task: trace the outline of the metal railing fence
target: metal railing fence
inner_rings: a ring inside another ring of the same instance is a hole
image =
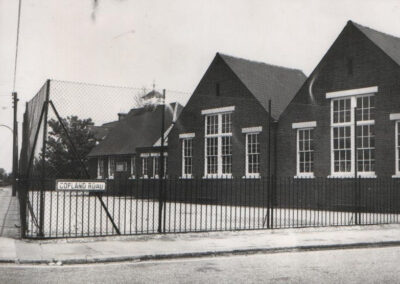
[[[160,219],[163,233],[177,233],[192,232],[315,227],[399,223],[400,209],[400,181],[388,178],[364,179],[336,179],[326,178],[304,179],[287,178],[233,179],[190,179],[170,178],[163,181],[163,192],[159,194],[159,179],[127,179],[123,181],[107,180],[107,191],[100,193],[90,193],[82,191],[60,191],[48,190],[40,191],[43,180],[31,181],[26,189],[26,213],[25,236],[29,238],[46,238],[150,234],[157,233]],[[55,180],[47,179],[44,186],[49,189],[55,188]],[[161,201],[163,210],[160,217],[159,206]]]

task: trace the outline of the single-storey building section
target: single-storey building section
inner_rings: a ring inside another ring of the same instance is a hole
[[[279,175],[303,178],[322,177],[352,177],[356,175],[362,177],[400,177],[400,59],[400,38],[385,34],[349,21],[327,52],[280,117],[278,129],[277,158],[277,171]]]
[[[161,126],[163,105],[159,104],[148,104],[142,107],[131,109],[128,114],[123,115],[115,126],[108,132],[106,137],[97,145],[91,151],[88,156],[89,160],[89,170],[92,178],[103,179],[112,179],[159,178],[159,165],[161,149]],[[165,141],[163,150],[164,154],[164,175],[168,173],[167,166],[168,154],[167,150],[168,144],[168,134],[171,130],[173,124],[182,110],[182,106],[178,103],[165,104],[164,113],[164,135]]]
[[[268,161],[274,161],[276,122],[282,112],[304,82],[306,78],[302,71],[234,57],[217,53],[208,69],[196,88],[171,131],[169,136],[168,159],[169,174],[174,177],[189,178],[240,178],[245,177],[254,178],[267,175],[268,169]],[[267,158],[268,144],[271,150],[271,159]],[[271,113],[268,113],[269,100],[271,100]],[[268,120],[272,125],[268,129]],[[271,169],[275,163],[271,162]]]

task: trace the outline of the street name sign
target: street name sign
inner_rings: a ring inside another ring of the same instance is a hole
[[[63,179],[60,179],[56,180],[56,190],[61,191],[105,191],[106,189],[106,181],[104,180],[77,180]]]

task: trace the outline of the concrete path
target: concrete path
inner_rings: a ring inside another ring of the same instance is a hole
[[[141,236],[95,238],[87,239],[68,239],[37,241],[26,241],[4,238],[0,238],[0,262],[28,264],[41,264],[45,263],[72,264],[100,262],[139,261],[154,259],[159,259],[206,256],[211,255],[244,254],[261,252],[266,253],[270,252],[346,248],[357,247],[400,246],[400,225],[380,225],[378,226],[363,226],[273,230],[253,231],[201,233],[176,234]]]
[[[20,238],[20,228],[19,203],[17,197],[12,197],[12,190],[10,185],[6,187],[0,187],[0,237],[15,238]]]

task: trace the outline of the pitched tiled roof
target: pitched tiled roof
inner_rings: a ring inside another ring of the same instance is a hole
[[[89,130],[94,136],[97,141],[103,140],[106,136],[110,129],[102,126],[94,126],[94,125],[89,127]]]
[[[352,24],[357,28],[374,43],[381,49],[398,64],[400,65],[400,38],[374,30],[368,27],[363,26],[359,24],[350,21],[348,22]]]
[[[110,130],[106,138],[90,151],[88,157],[98,156],[121,155],[128,154],[132,154],[136,152],[136,148],[143,147],[152,147],[156,141],[160,138],[162,106],[158,105],[153,108],[146,108],[134,109],[129,112],[126,117]],[[171,124],[173,119],[173,113],[176,105],[178,106],[177,115],[179,116],[182,106],[176,103],[173,103],[165,106],[165,121],[164,128],[166,131]]]
[[[95,126],[93,125],[89,127],[89,129],[92,133],[94,135],[95,139],[99,141],[105,139],[105,138],[112,127],[113,128],[116,124],[117,126],[118,121],[111,121],[113,122],[104,123],[103,125],[99,126]]]
[[[274,119],[278,119],[280,115],[295,95],[301,86],[305,82],[306,77],[302,71],[297,69],[291,69],[283,67],[271,65],[265,63],[252,61],[218,53],[221,57],[241,81],[263,106],[268,111],[268,100],[271,99],[272,108],[271,110],[271,114]]]
[[[111,128],[117,125],[118,124],[118,120],[116,121],[109,122],[102,124],[102,127],[106,127]]]

